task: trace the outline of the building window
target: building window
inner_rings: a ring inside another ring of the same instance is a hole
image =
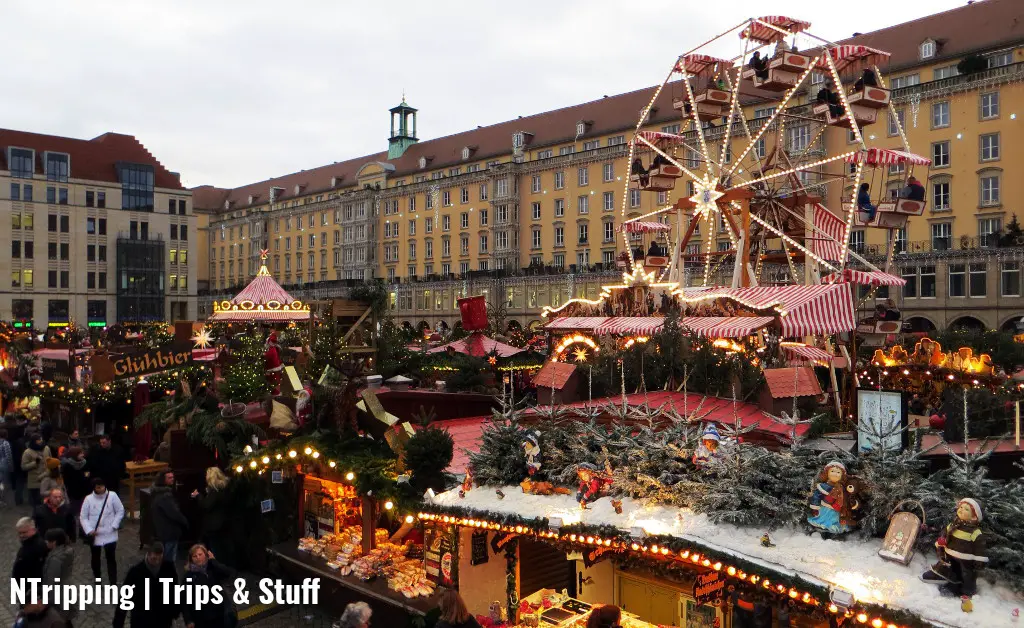
[[[940,80],[957,76],[959,72],[956,65],[953,65],[944,67],[933,69],[933,80]]]
[[[896,112],[895,118],[890,111],[890,113],[887,118],[888,120],[888,127],[887,131],[889,136],[895,136],[899,134],[899,129],[905,127],[905,110],[899,108]]]
[[[921,59],[928,59],[936,55],[936,42],[932,40],[927,40],[920,44],[919,50],[919,54]]]
[[[460,237],[460,255],[469,255],[469,237],[464,235]]]
[[[565,257],[563,253],[558,253],[553,255],[553,263],[552,265],[556,268],[564,268],[565,262]],[[554,302],[553,305],[557,305]]]
[[[917,297],[918,278],[916,268],[913,268],[903,271],[902,277],[906,282],[903,288],[903,294],[904,298],[913,298]]]
[[[564,216],[565,210],[565,203],[564,199],[556,199],[554,203],[554,209],[555,217],[560,217]]]
[[[1001,230],[1001,218],[982,218],[978,219],[978,232],[979,242],[981,246],[997,246],[999,237]]]
[[[488,199],[488,187],[486,183],[479,186],[479,200],[483,201]]]
[[[442,218],[442,230],[446,232],[450,231],[450,225],[451,221],[449,215],[443,215]]]
[[[57,196],[56,192],[57,190],[55,186],[47,186],[47,203],[52,205],[57,203]]]
[[[451,198],[451,194],[449,190],[445,190],[442,195],[443,199],[443,206],[452,206]]]
[[[931,226],[931,232],[932,248],[935,250],[947,250],[951,248],[952,240],[952,234],[951,223],[944,222],[942,223],[933,223]]]
[[[1004,51],[992,55],[987,58],[987,64],[988,68],[993,68],[1005,66],[1013,63],[1013,51]]]
[[[1020,262],[1012,261],[1002,262],[1001,269],[1001,296],[1021,296],[1021,266]]]
[[[97,191],[96,195],[96,208],[105,208],[105,200],[106,196],[105,191]]]
[[[148,211],[152,211],[154,207],[154,170],[152,166],[137,164],[127,164],[119,166],[119,177],[122,187],[122,209]]]
[[[539,160],[551,158],[553,155],[553,150],[549,149],[546,150],[538,151],[536,155],[536,159]]]
[[[459,269],[460,275],[464,275],[468,274],[469,270],[469,262],[460,262]]]
[[[450,257],[450,241],[447,237],[442,239],[442,257]]]
[[[630,198],[629,203],[631,208],[635,208],[640,206],[640,189],[630,189]]]
[[[480,221],[480,226],[484,226],[488,225],[488,210],[482,208],[479,213]]]
[[[541,205],[538,201],[531,204],[532,220],[539,220],[541,217]]]
[[[604,242],[610,242],[614,241],[614,222],[608,221],[603,224],[604,234],[603,238]]]
[[[532,193],[537,193],[541,192],[541,175],[532,175],[531,189]]]
[[[931,120],[932,128],[937,128],[948,127],[950,124],[950,105],[948,101],[937,102],[932,104],[932,113]]]
[[[936,182],[932,184],[933,196],[932,206],[934,211],[944,211],[950,209],[950,181],[944,181],[942,182]]]
[[[532,232],[532,238],[531,245],[533,249],[540,249],[542,240],[541,239],[541,231],[538,229],[533,229]]]
[[[937,168],[948,167],[950,164],[950,141],[943,141],[941,142],[932,143],[932,167]]]
[[[804,151],[808,148],[810,140],[810,128],[807,124],[788,128],[788,140],[789,152],[799,152]]]
[[[589,195],[582,195],[578,197],[578,214],[587,214],[589,211]]]
[[[575,153],[575,144],[570,146],[564,146],[559,148],[559,155],[561,156],[573,154]]]
[[[907,236],[906,227],[896,229],[894,247],[894,253],[900,253],[905,252],[907,248]]]
[[[428,234],[432,233],[433,229],[433,217],[425,217],[425,227],[424,232]]]
[[[423,243],[423,259],[434,259],[434,240],[425,240]]]
[[[980,97],[981,119],[990,119],[997,118],[1000,113],[999,93],[997,92],[982,93]]]
[[[980,135],[980,161],[994,161],[1000,159],[1000,138],[999,133]]]
[[[932,298],[936,297],[936,273],[935,266],[922,266],[920,269],[920,296],[923,298]]]
[[[463,230],[469,228],[469,212],[463,212],[460,216],[460,226]]]
[[[1000,204],[1000,178],[998,174],[989,174],[980,178],[980,193],[982,206],[992,206]]]
[[[966,297],[966,266],[963,264],[952,264],[948,266],[949,292],[949,297]]]
[[[754,119],[764,118],[768,118],[774,115],[777,107],[765,107],[763,108],[755,108],[754,113]]]
[[[604,182],[609,182],[613,181],[614,177],[614,163],[605,163],[602,167],[602,177]]]
[[[69,155],[62,153],[46,152],[46,162],[45,167],[47,181],[67,182],[69,175]]]
[[[589,185],[589,169],[586,167],[582,167],[578,169],[578,186],[581,187]]]
[[[863,253],[865,250],[865,230],[853,230],[851,233],[850,248],[859,253]]]
[[[987,264],[983,263],[970,263],[968,267],[969,275],[969,289],[971,297],[983,297],[987,295]]]
[[[10,148],[9,168],[11,177],[22,178],[32,178],[34,171],[34,153],[31,149],[17,148]]]
[[[610,191],[603,193],[603,211],[610,211],[614,210],[614,192]]]
[[[408,243],[408,256],[409,260],[416,260],[416,243],[417,242],[413,241]]]
[[[556,190],[565,188],[565,176],[563,171],[556,171],[554,174],[554,187]]]
[[[556,226],[554,232],[554,246],[559,247],[564,246],[564,227],[560,226]]]
[[[589,240],[589,229],[588,224],[584,223],[578,224],[578,240],[579,244],[587,244]]]
[[[479,253],[483,254],[488,252],[488,237],[485,233],[479,236]]]

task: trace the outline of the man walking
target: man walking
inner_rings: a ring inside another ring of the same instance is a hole
[[[36,507],[33,516],[37,530],[41,534],[45,535],[49,529],[61,529],[66,533],[69,539],[73,541],[77,539],[77,525],[75,515],[70,506],[65,500],[63,491],[58,488],[50,490],[49,494],[44,499],[44,503]]]
[[[101,551],[105,555],[109,580],[109,584],[116,584],[117,579],[116,547],[118,539],[118,530],[125,513],[123,506],[117,494],[106,489],[103,478],[93,478],[94,491],[83,502],[79,519],[83,532],[91,538],[91,566],[94,578],[101,579],[101,566],[100,557]]]
[[[125,473],[126,467],[124,458],[120,449],[113,446],[109,435],[100,435],[99,446],[90,449],[86,457],[88,467],[93,478],[100,477],[104,482],[104,486],[112,492],[119,493],[121,479]]]
[[[6,429],[0,428],[0,481],[4,488],[0,495],[0,500],[8,491],[12,496],[15,494],[13,481],[14,477],[14,459],[13,450],[11,444],[8,440],[8,433]]]
[[[18,579],[25,578],[43,578],[43,567],[48,550],[43,538],[38,534],[35,524],[31,518],[23,517],[16,523],[16,529],[21,545],[17,553],[12,571],[12,578]]]
[[[154,537],[163,544],[165,560],[173,564],[177,559],[177,550],[179,542],[188,529],[189,525],[187,519],[182,513],[173,493],[174,479],[173,471],[166,470],[159,473],[155,479],[150,506],[152,514]]]
[[[131,612],[131,626],[145,626],[149,628],[170,628],[174,620],[180,613],[180,608],[167,602],[163,596],[161,579],[170,578],[176,583],[178,579],[174,565],[165,559],[165,550],[161,542],[154,542],[148,548],[144,559],[129,568],[123,584],[134,586],[133,593],[134,608]],[[125,620],[129,613],[119,606],[114,613],[113,628],[124,628]],[[149,590],[150,609],[146,611],[144,603],[146,586]]]

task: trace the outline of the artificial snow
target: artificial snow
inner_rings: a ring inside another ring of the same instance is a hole
[[[623,514],[616,514],[608,497],[600,499],[583,511],[572,495],[545,496],[524,494],[519,486],[501,487],[506,497],[499,499],[493,487],[476,487],[460,498],[458,489],[436,495],[432,503],[480,511],[539,518],[561,517],[565,526],[581,523],[593,526],[610,525],[624,531],[640,526],[650,535],[669,535],[760,564],[777,573],[799,576],[810,582],[820,582],[824,586],[834,585],[853,593],[859,602],[881,604],[904,609],[935,625],[965,628],[1010,626],[1012,609],[1022,605],[1022,600],[1006,588],[992,585],[983,578],[979,578],[979,593],[974,598],[974,613],[962,613],[959,598],[941,596],[938,586],[924,583],[919,578],[935,559],[933,553],[926,556],[917,553],[908,567],[878,557],[881,540],[824,540],[817,534],[807,535],[802,529],[785,528],[769,532],[775,547],[763,547],[760,539],[765,530],[713,523],[704,515],[673,507],[644,505],[640,500],[622,498]]]

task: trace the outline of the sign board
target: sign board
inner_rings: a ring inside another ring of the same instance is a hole
[[[697,606],[710,604],[723,597],[725,589],[725,580],[719,571],[711,571],[697,575],[694,581],[693,596]]]
[[[473,531],[471,538],[471,553],[470,564],[474,566],[487,563],[489,559],[489,555],[487,543],[487,537],[488,533],[485,531]]]
[[[908,512],[900,512],[893,516],[883,542],[882,548],[877,552],[881,558],[905,565],[909,564],[913,556],[915,543],[921,528],[921,520],[916,514]]]
[[[284,382],[286,392],[292,394],[296,394],[303,389],[301,382],[296,371],[295,366],[285,366],[285,373]]]
[[[72,368],[69,362],[66,360],[43,358],[41,360],[42,379],[55,382],[68,384],[72,382]]]
[[[887,450],[900,451],[908,445],[909,437],[907,426],[907,406],[902,392],[858,389],[857,394],[858,423],[857,427],[858,439],[858,450],[863,453],[880,446]]]
[[[458,527],[444,524],[437,524],[428,528],[425,540],[425,568],[428,579],[437,585],[452,588],[457,588],[458,580],[457,574],[458,560]]]
[[[132,354],[117,355],[113,357],[105,355],[95,355],[91,363],[94,383],[106,383],[115,379],[130,378],[163,371],[181,368],[192,364],[192,348],[190,343],[171,343],[158,349]]]
[[[283,471],[279,470],[272,470],[271,475],[271,480],[273,484],[283,484]]]
[[[274,499],[261,500],[261,513],[264,514],[274,511]]]

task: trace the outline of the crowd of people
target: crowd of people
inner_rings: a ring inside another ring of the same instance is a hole
[[[4,486],[3,499],[15,506],[29,505],[31,514],[20,518],[15,525],[20,542],[11,573],[12,578],[41,578],[43,583],[70,582],[76,554],[74,544],[81,540],[89,549],[91,572],[96,581],[101,582],[105,562],[107,583],[140,585],[149,577],[151,600],[160,600],[159,578],[189,579],[206,584],[225,582],[234,578],[234,570],[216,558],[215,550],[225,546],[222,538],[227,519],[225,493],[230,479],[218,468],[212,467],[206,471],[206,489],[191,493],[203,512],[202,530],[193,530],[174,491],[174,472],[167,468],[156,476],[146,517],[151,521],[154,540],[146,549],[145,556],[119,580],[117,561],[119,534],[126,513],[121,497],[126,457],[107,435],[101,435],[91,447],[73,430],[64,442],[58,442],[31,423],[22,437],[10,441],[8,431],[0,427],[0,482]],[[231,628],[238,620],[231,603],[205,606],[201,611],[153,603],[150,611],[142,610],[143,586],[136,586],[137,608],[129,613],[118,610],[113,619],[113,628],[123,628],[130,613],[133,626],[169,627],[180,615],[188,628]],[[71,628],[76,611],[36,604],[25,604],[19,614],[20,625]],[[177,567],[180,543],[185,539],[198,537],[207,542],[193,545],[187,553],[181,573]]]

